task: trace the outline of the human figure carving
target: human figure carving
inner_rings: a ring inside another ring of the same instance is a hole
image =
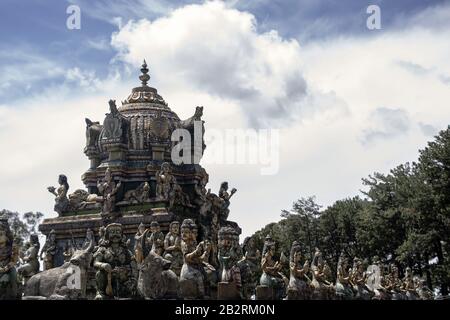
[[[59,186],[57,190],[55,187],[51,186],[47,188],[49,192],[55,195],[55,203],[54,210],[60,215],[65,212],[68,211],[69,207],[69,200],[67,196],[69,188],[66,175],[60,174],[58,180]]]

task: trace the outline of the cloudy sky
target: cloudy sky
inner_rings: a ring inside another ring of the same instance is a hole
[[[261,175],[263,165],[215,163],[213,153],[222,147],[211,139],[204,157],[204,165],[210,174],[210,187],[216,192],[222,180],[239,190],[232,200],[230,219],[238,221],[247,235],[278,219],[282,209],[289,209],[293,201],[303,196],[315,195],[324,208],[339,199],[360,194],[362,178],[375,171],[386,172],[395,165],[416,159],[418,150],[440,130],[448,126],[450,115],[450,1],[282,0],[226,1],[118,0],[2,0],[0,7],[0,143],[2,150],[0,165],[0,208],[18,211],[42,211],[49,217],[53,216],[53,198],[45,188],[56,184],[59,172],[67,174],[72,191],[83,186],[80,177],[90,164],[82,152],[84,145],[85,117],[101,121],[108,110],[107,101],[111,98],[122,102],[137,83],[138,69],[144,57],[150,65],[151,83],[182,119],[191,116],[196,105],[203,105],[207,131],[234,129],[279,129],[279,171],[272,175]],[[381,8],[381,30],[369,30],[366,25],[368,6],[374,4]],[[66,27],[67,7],[77,5],[81,11],[81,30],[71,30]],[[224,153],[233,152],[233,143],[224,146]]]

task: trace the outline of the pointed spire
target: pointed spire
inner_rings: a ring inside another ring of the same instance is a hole
[[[144,60],[141,69],[140,69],[142,73],[139,77],[140,81],[141,79],[142,86],[146,87],[147,85],[147,83],[150,79],[150,75],[146,74],[150,71],[149,70],[147,67],[147,64],[145,60],[144,58]]]

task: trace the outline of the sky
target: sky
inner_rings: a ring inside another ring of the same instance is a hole
[[[68,176],[71,191],[82,188],[81,175],[90,165],[83,152],[85,137],[84,117],[101,122],[108,111],[108,99],[124,100],[138,83],[139,67],[144,58],[148,62],[151,76],[150,85],[156,87],[171,108],[183,119],[191,116],[197,106],[203,105],[208,145],[202,163],[210,175],[210,188],[217,193],[222,180],[239,190],[232,198],[230,218],[241,225],[244,235],[249,235],[271,222],[279,221],[281,210],[290,209],[295,199],[315,195],[318,203],[325,208],[337,200],[358,195],[363,187],[361,179],[374,172],[388,173],[396,165],[417,159],[418,151],[440,131],[448,126],[450,117],[450,1],[284,0],[222,1],[116,0],[1,0],[0,7],[0,144],[2,150],[0,165],[0,208],[22,212],[40,211],[53,218],[53,196],[45,188],[56,184],[60,172]],[[235,129],[268,131],[278,135],[278,143],[273,146],[278,165],[275,174],[262,174],[263,164],[240,164],[215,161],[218,151],[228,156],[240,151],[232,140],[222,144],[212,136]],[[370,30],[367,26],[369,5],[377,5],[380,10],[381,29]],[[80,29],[68,29],[66,22],[73,12],[66,9],[74,5],[80,9]]]

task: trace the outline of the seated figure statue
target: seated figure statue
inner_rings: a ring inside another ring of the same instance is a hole
[[[260,287],[257,288],[257,299],[267,299],[269,296],[263,297],[266,295],[258,294],[262,291],[261,287],[266,287],[272,290],[271,299],[280,300],[284,297],[286,290],[288,279],[281,273],[282,265],[279,261],[274,261],[273,257],[275,253],[275,247],[276,243],[268,236],[265,241],[262,256],[261,264],[262,274],[260,279]]]
[[[169,231],[166,235],[164,241],[164,258],[169,260],[172,262],[171,266],[171,270],[173,270],[178,277],[181,271],[181,268],[183,264],[183,255],[181,251],[180,223],[177,221],[172,221],[169,226]]]
[[[337,268],[337,272],[335,290],[335,295],[338,300],[349,300],[353,299],[353,291],[350,282],[350,278],[348,260],[344,253],[342,253],[339,258]]]
[[[391,299],[394,300],[405,300],[407,296],[403,294],[403,284],[401,280],[399,277],[398,268],[393,262],[390,266],[389,281],[388,289],[390,290]]]
[[[253,237],[247,237],[244,241],[242,247],[243,255],[242,259],[238,263],[240,269],[242,285],[242,291],[244,299],[250,300],[255,293],[256,287],[259,281],[259,278],[261,255],[260,251],[256,247],[255,242]]]
[[[59,174],[58,182],[60,186],[56,189],[55,187],[51,186],[47,188],[48,191],[54,195],[55,195],[55,201],[54,210],[60,215],[65,212],[69,210],[69,200],[67,196],[69,187],[67,180],[67,178],[65,175],[61,174],[60,176]]]
[[[113,223],[105,227],[103,241],[99,241],[99,245],[94,255],[94,266],[97,270],[96,277],[96,284],[97,292],[95,300],[121,298],[128,298],[135,295],[135,283],[131,266],[131,259],[132,255],[127,246],[123,233],[121,224]]]
[[[365,270],[363,262],[360,258],[354,257],[354,263],[351,276],[351,281],[353,284],[353,290],[355,293],[355,299],[360,300],[369,300],[372,296],[366,285],[367,276]]]
[[[403,281],[404,286],[403,284],[404,289],[406,292],[406,298],[409,300],[418,300],[419,298],[416,289],[417,287],[413,277],[412,271],[410,267],[407,267],[405,271],[405,275]]]
[[[223,227],[219,230],[218,237],[218,259],[220,266],[219,274],[220,276],[220,281],[218,285],[218,299],[224,300],[235,299],[240,299],[242,296],[241,288],[242,289],[240,269],[238,265],[238,262],[242,255],[240,246],[239,245],[239,234],[233,227]]]
[[[308,300],[310,296],[310,280],[307,275],[309,271],[309,262],[307,259],[302,265],[301,262],[302,256],[301,252],[301,248],[298,242],[294,241],[292,244],[290,255],[290,279],[287,291],[287,296],[288,300]]]
[[[331,298],[330,293],[332,290],[332,284],[327,280],[326,265],[325,261],[323,260],[321,251],[317,247],[311,265],[312,280],[311,282],[312,292],[312,296],[311,296],[313,300],[327,300]]]
[[[184,299],[202,299],[209,295],[209,291],[207,269],[212,272],[213,270],[212,266],[206,264],[204,258],[208,255],[211,248],[209,241],[202,241],[197,246],[197,227],[192,219],[185,219],[181,226],[181,248],[184,260],[180,275],[180,287],[181,293]]]
[[[6,300],[16,299],[18,294],[17,281],[17,276],[15,267],[16,261],[15,262],[13,234],[9,226],[8,220],[2,218],[0,221],[0,300]]]
[[[27,245],[27,248],[22,259],[23,263],[17,270],[18,274],[22,277],[24,284],[25,285],[28,279],[39,272],[39,267],[40,267],[38,259],[39,250],[40,246],[39,240],[37,235],[32,234]]]

